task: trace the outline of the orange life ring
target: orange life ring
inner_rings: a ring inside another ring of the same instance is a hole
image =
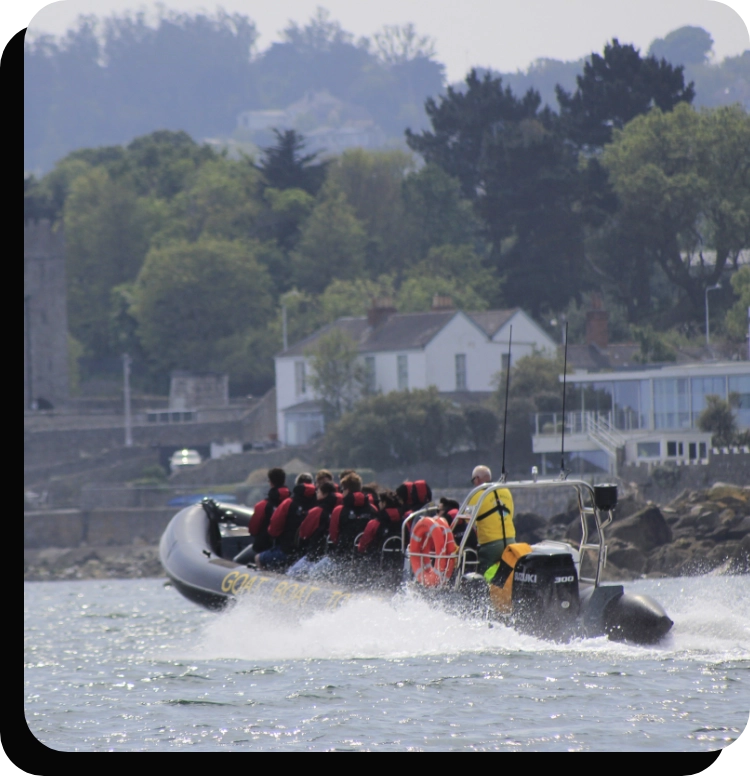
[[[423,517],[418,521],[411,534],[409,548],[411,567],[417,582],[429,587],[436,587],[449,579],[455,568],[455,554],[457,547],[450,527],[445,519],[436,517]]]

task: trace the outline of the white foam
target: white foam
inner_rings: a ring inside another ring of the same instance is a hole
[[[195,657],[228,658],[267,661],[310,659],[397,658],[479,652],[515,653],[520,652],[566,651],[573,653],[615,653],[619,658],[642,657],[651,652],[660,657],[695,657],[701,660],[750,659],[750,616],[747,592],[750,579],[739,580],[706,580],[697,587],[693,579],[686,586],[677,579],[630,584],[628,589],[650,595],[662,604],[675,623],[671,633],[659,644],[651,647],[615,643],[604,638],[578,639],[566,644],[558,644],[534,638],[500,625],[490,627],[486,621],[466,619],[446,612],[415,596],[399,596],[390,601],[357,596],[336,610],[304,613],[292,612],[252,598],[240,599],[235,607],[210,620],[201,634]]]

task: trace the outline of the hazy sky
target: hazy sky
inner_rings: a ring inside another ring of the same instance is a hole
[[[278,33],[292,20],[304,25],[321,5],[348,31],[358,36],[371,35],[386,25],[414,23],[419,34],[434,38],[437,59],[445,65],[449,81],[462,80],[471,65],[486,66],[505,72],[524,69],[539,56],[571,61],[603,49],[604,43],[614,37],[637,46],[645,53],[652,40],[684,25],[701,26],[712,34],[717,60],[750,49],[750,0],[727,0],[723,3],[707,0],[266,0],[206,0],[166,0],[165,7],[188,11],[203,9],[212,13],[218,5],[229,12],[241,12],[254,20],[260,34],[258,46],[261,51],[279,38]],[[153,14],[158,3],[139,0],[61,0],[47,5],[43,0],[4,0],[0,18],[5,41],[25,27],[33,32],[63,33],[82,12],[105,16],[115,12],[143,9]]]

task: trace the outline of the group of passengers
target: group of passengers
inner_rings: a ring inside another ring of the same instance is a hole
[[[242,553],[242,563],[253,563],[262,570],[284,571],[291,576],[328,576],[374,559],[380,564],[386,558],[400,561],[402,526],[408,516],[432,503],[432,491],[425,480],[406,481],[393,490],[380,488],[374,483],[363,485],[361,476],[351,468],[341,471],[338,485],[330,471],[322,469],[314,477],[309,473],[298,474],[291,492],[286,486],[286,472],[279,467],[268,470],[269,491],[266,497],[255,505],[248,529],[253,539],[252,547]],[[506,488],[490,487],[491,473],[487,466],[477,466],[472,473],[472,485],[475,490],[467,505],[476,515],[475,525],[463,545],[478,551],[480,573],[498,562],[506,545],[515,540],[512,496]],[[456,500],[441,497],[436,515],[445,519],[452,529],[457,545],[461,542],[469,522],[467,515],[458,516],[460,505]]]

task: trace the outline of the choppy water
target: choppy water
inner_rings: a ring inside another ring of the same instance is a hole
[[[557,645],[434,610],[421,601],[352,601],[338,610],[292,619],[247,598],[222,615],[201,610],[158,580],[137,580],[25,583],[24,709],[30,731],[47,747],[63,751],[423,750],[634,751],[702,752],[725,748],[747,728],[750,711],[750,577],[712,577],[635,582],[628,586],[659,599],[676,623],[671,634],[659,646],[646,648],[614,643],[602,638]]]

